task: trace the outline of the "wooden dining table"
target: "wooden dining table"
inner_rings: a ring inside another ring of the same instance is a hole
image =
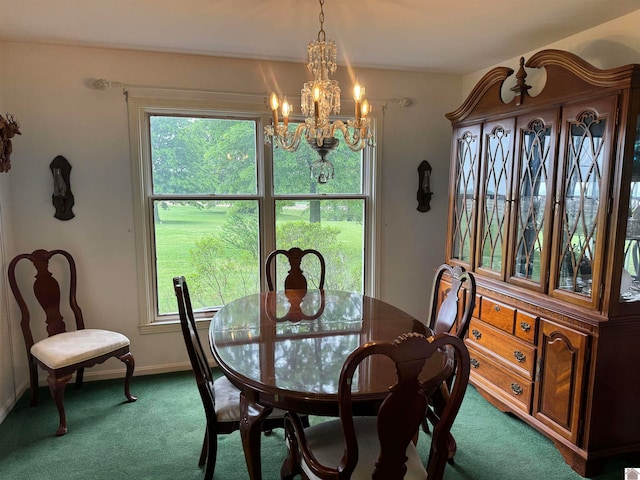
[[[210,322],[209,339],[213,355],[221,370],[241,392],[241,413],[240,432],[250,479],[261,480],[260,434],[262,420],[275,408],[309,415],[338,416],[338,381],[341,369],[348,355],[359,346],[372,341],[391,342],[403,333],[416,332],[428,336],[432,333],[425,324],[400,309],[385,302],[360,293],[329,290],[287,290],[257,293],[234,300],[220,309]],[[387,359],[373,357],[359,368],[357,383],[353,387],[354,415],[375,415],[379,405],[396,379],[394,365]],[[433,359],[425,375],[429,385],[438,385],[448,374],[445,366],[453,361],[446,354],[439,359]]]

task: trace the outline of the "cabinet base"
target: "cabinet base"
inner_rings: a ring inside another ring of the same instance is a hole
[[[578,453],[572,450],[565,445],[559,442],[554,440],[554,444],[568,465],[577,473],[582,476],[587,478],[595,476],[601,473],[604,463],[603,459],[591,459],[589,460],[585,458]]]

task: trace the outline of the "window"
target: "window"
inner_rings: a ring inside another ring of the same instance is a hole
[[[153,100],[129,95],[129,102],[134,182],[139,280],[143,326],[159,322],[174,322],[178,316],[171,278],[182,274],[188,279],[192,303],[197,316],[205,318],[228,301],[266,288],[263,271],[266,255],[275,248],[287,249],[293,246],[319,249],[325,258],[328,267],[325,288],[373,293],[375,228],[373,149],[353,153],[343,142],[328,157],[335,165],[335,178],[322,185],[310,177],[309,164],[320,157],[308,144],[301,145],[297,152],[288,152],[263,144],[263,123],[270,121],[270,112],[261,104],[230,105],[219,101]],[[316,285],[314,266],[303,266],[311,288]],[[286,275],[285,265],[277,265],[276,276]]]

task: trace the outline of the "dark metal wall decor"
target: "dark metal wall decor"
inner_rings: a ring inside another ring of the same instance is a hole
[[[69,220],[75,216],[72,210],[74,203],[74,197],[71,190],[70,181],[70,176],[71,166],[65,157],[59,155],[54,158],[50,165],[53,177],[53,189],[52,202],[55,208],[55,212],[54,217],[61,220]]]
[[[418,205],[417,210],[421,212],[428,212],[430,209],[430,201],[432,196],[432,192],[430,188],[430,179],[432,168],[428,161],[423,160],[418,167],[419,183],[417,194]]]
[[[12,143],[11,139],[16,135],[21,135],[19,123],[15,119],[12,114],[6,113],[6,119],[0,114],[0,172],[7,172],[11,167],[10,158],[12,151]]]

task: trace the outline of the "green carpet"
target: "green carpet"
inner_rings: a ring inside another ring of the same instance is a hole
[[[58,419],[57,412],[47,388],[40,388],[40,406],[28,407],[28,391],[0,426],[0,480],[61,480],[202,479],[205,471],[197,466],[204,431],[204,412],[191,371],[170,374],[134,377],[131,392],[140,398],[136,403],[126,404],[121,380],[87,382],[79,391],[68,385],[65,397],[69,433],[61,438],[55,437]],[[491,406],[470,386],[453,429],[458,445],[455,465],[447,465],[444,478],[448,480],[569,480],[582,478],[570,469],[550,441],[511,415],[502,413]],[[246,479],[247,474],[239,433],[220,435],[215,479]],[[263,479],[277,480],[286,449],[282,430],[276,430],[270,437],[262,436]],[[593,478],[601,480],[623,479],[624,466],[631,466],[623,458],[607,462],[605,473]],[[419,447],[426,457],[430,437],[421,432]]]

